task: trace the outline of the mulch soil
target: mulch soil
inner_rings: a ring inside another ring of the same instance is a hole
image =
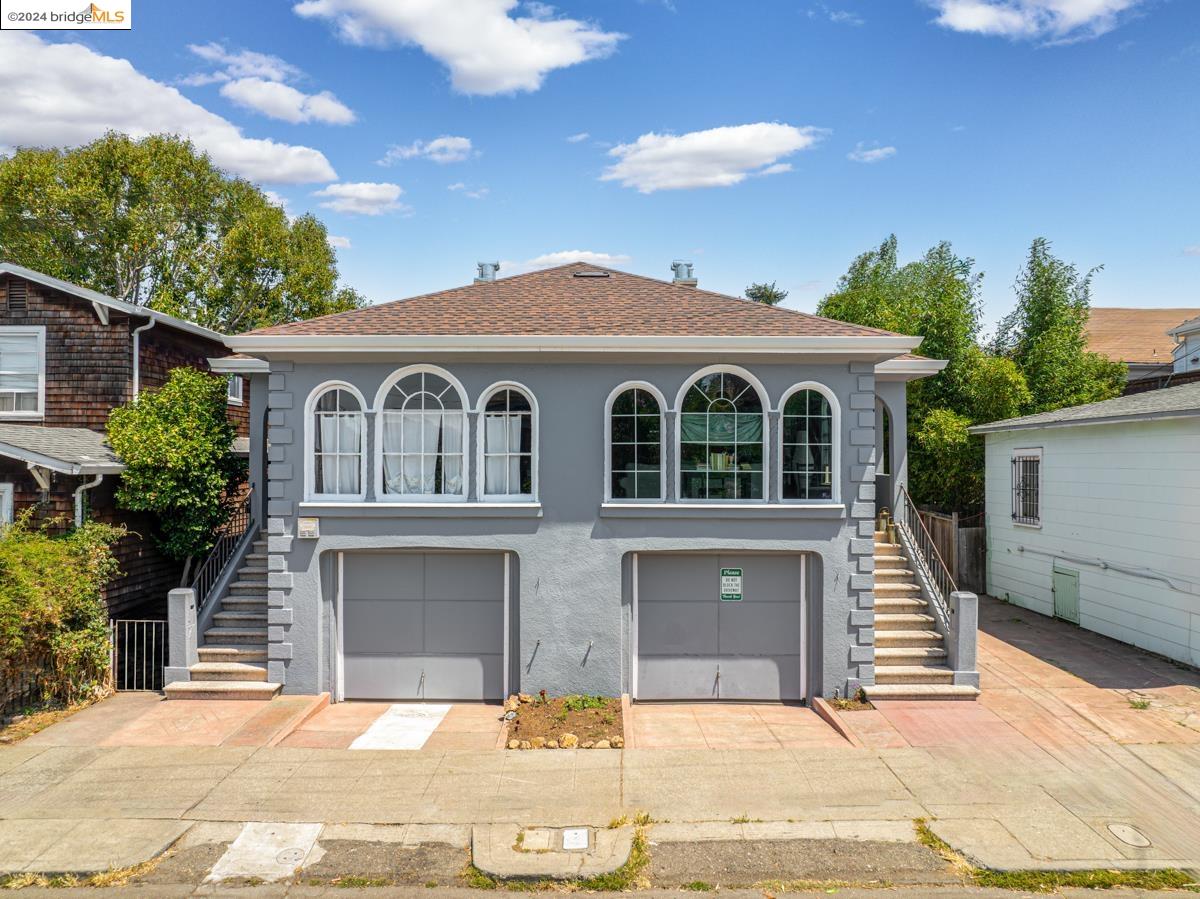
[[[520,704],[516,719],[509,723],[508,738],[524,741],[539,737],[549,740],[558,740],[565,733],[575,734],[581,743],[608,740],[618,736],[624,738],[621,700],[617,698],[606,698],[602,707],[579,710],[568,710],[564,708],[564,698],[549,698],[545,703],[535,696],[533,702]]]

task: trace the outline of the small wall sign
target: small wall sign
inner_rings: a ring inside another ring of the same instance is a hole
[[[721,568],[720,573],[720,600],[725,601],[743,601],[743,568]]]
[[[297,518],[297,537],[300,539],[317,539],[320,535],[318,518]]]

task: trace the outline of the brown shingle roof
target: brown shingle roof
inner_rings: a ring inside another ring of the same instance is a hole
[[[1102,308],[1092,307],[1087,325],[1088,349],[1115,361],[1130,363],[1171,364],[1174,340],[1166,334],[1171,329],[1200,314],[1200,309],[1188,308]]]
[[[584,263],[575,263],[303,321],[251,331],[254,335],[531,335],[672,336],[820,337],[892,336],[892,332],[850,324]]]

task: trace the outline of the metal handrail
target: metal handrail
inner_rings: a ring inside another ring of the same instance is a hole
[[[897,510],[896,523],[903,531],[916,551],[917,561],[924,569],[941,608],[948,616],[950,595],[957,589],[955,582],[943,560],[930,533],[924,523],[915,504],[903,484],[899,486],[900,505]],[[915,527],[911,522],[915,519]]]
[[[226,522],[221,528],[213,547],[208,556],[198,569],[190,585],[196,596],[197,612],[203,609],[213,590],[246,534],[255,527],[254,504],[254,490],[252,486],[239,501]]]

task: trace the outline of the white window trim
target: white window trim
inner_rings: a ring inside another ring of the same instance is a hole
[[[666,499],[666,474],[668,458],[665,452],[664,437],[669,409],[662,393],[653,385],[644,381],[630,380],[619,385],[611,391],[605,403],[603,424],[604,428],[604,474],[603,495],[605,503],[664,503]],[[613,499],[612,494],[612,409],[616,399],[623,393],[631,389],[641,389],[651,394],[659,405],[660,433],[660,496],[658,500],[638,499]]]
[[[230,405],[240,406],[244,405],[244,393],[245,385],[244,378],[239,374],[231,373],[227,375],[227,404]],[[236,391],[231,390],[234,384],[238,385]]]
[[[1011,462],[1020,459],[1036,459],[1038,463],[1037,522],[1018,522],[1010,517],[1011,524],[1015,527],[1037,530],[1042,529],[1044,519],[1043,512],[1044,482],[1043,447],[1027,447],[1025,448],[1012,448],[1010,462],[1010,482],[1009,499],[1010,511],[1013,497],[1012,493],[1016,485],[1011,482]]]
[[[14,518],[14,485],[10,482],[0,483],[0,525],[12,524]]]
[[[437,366],[420,364],[403,367],[384,380],[376,394],[373,412],[375,427],[373,454],[373,466],[376,476],[375,502],[396,503],[461,503],[467,501],[470,481],[470,424],[468,416],[469,407],[466,392],[461,382],[453,374]],[[456,494],[409,494],[384,492],[383,455],[383,416],[386,411],[384,407],[388,393],[394,385],[404,378],[417,373],[433,374],[446,380],[457,392],[462,409],[462,490]]]
[[[781,397],[778,408],[779,414],[779,422],[775,473],[777,477],[780,491],[780,503],[787,504],[818,505],[841,505],[841,484],[842,480],[841,461],[841,409],[835,393],[827,386],[819,382],[811,381],[804,381],[791,386]],[[813,390],[824,396],[829,403],[831,411],[832,468],[832,498],[827,500],[816,499],[784,498],[783,493],[783,440],[784,434],[783,419],[787,402],[795,394],[804,390]]]
[[[481,393],[477,406],[476,463],[478,473],[478,497],[481,502],[519,503],[539,503],[540,441],[539,436],[540,413],[536,397],[530,389],[519,382],[506,380],[493,383]],[[532,494],[490,494],[486,492],[485,457],[486,430],[484,418],[487,403],[495,393],[507,389],[517,390],[527,398],[531,407],[531,480]]]
[[[367,493],[367,468],[366,464],[367,450],[366,441],[367,405],[360,391],[353,385],[344,381],[332,380],[321,383],[311,391],[306,401],[304,411],[305,501],[364,501]],[[346,391],[354,396],[360,404],[362,425],[359,455],[360,459],[360,492],[356,494],[327,494],[315,492],[315,437],[314,428],[315,406],[321,396],[333,389],[338,389]]]
[[[38,375],[37,409],[33,411],[22,411],[0,412],[0,419],[7,420],[36,420],[43,419],[45,415],[46,359],[45,347],[46,343],[46,326],[2,326],[0,330],[0,334],[15,335],[37,335]]]
[[[770,410],[769,395],[761,381],[749,371],[738,366],[718,364],[699,369],[687,378],[677,393],[672,413],[674,417],[674,455],[673,474],[675,499],[680,504],[710,505],[739,504],[766,504],[770,501],[771,491],[770,475],[771,469]],[[729,373],[745,379],[757,393],[762,408],[763,428],[763,464],[762,468],[763,482],[763,499],[698,499],[684,498],[682,494],[681,441],[681,421],[683,401],[687,393],[701,377],[720,372]]]

